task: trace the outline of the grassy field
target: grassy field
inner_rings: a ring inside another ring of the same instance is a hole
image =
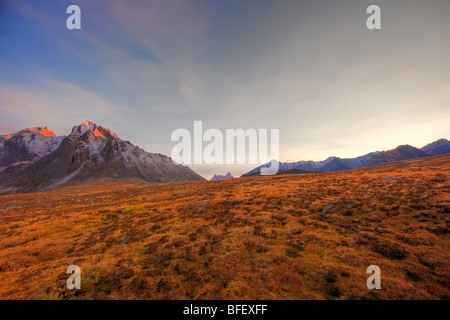
[[[238,178],[224,181],[152,185],[99,182],[68,187],[49,192],[0,196],[0,299],[336,299],[450,299],[450,244],[449,237],[450,217],[450,155],[395,163],[347,172]],[[81,269],[81,290],[68,290],[66,285],[68,265],[78,265]],[[369,290],[366,286],[368,265],[378,265],[381,269],[381,290]]]

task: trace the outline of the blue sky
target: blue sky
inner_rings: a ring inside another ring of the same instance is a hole
[[[0,2],[0,134],[9,133],[26,127],[47,126],[58,135],[68,134],[72,126],[87,120],[109,127],[121,137],[149,151],[170,155],[174,143],[170,141],[171,132],[179,127],[193,130],[193,120],[202,120],[204,128],[280,129],[280,161],[320,160],[330,156],[351,157],[408,143],[418,147],[442,137],[450,138],[450,78],[450,40],[450,2],[446,0],[419,1],[415,0],[380,1],[350,0],[320,1],[232,1],[228,0],[102,1],[37,1],[5,0]],[[255,165],[242,166],[190,166],[205,177],[230,171],[234,175],[242,174]],[[366,9],[371,3],[381,6],[382,30],[371,31],[366,28]],[[82,30],[68,30],[66,8],[71,4],[80,5],[82,18]]]

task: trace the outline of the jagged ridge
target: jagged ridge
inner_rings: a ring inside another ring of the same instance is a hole
[[[71,134],[65,137],[56,137],[60,143],[56,144],[57,140],[53,141],[54,145],[44,136],[27,140],[31,150],[36,149],[35,142],[40,141],[52,147],[47,148],[36,148],[45,151],[28,157],[26,161],[11,163],[0,172],[0,193],[27,192],[45,190],[67,184],[90,180],[97,181],[103,179],[137,179],[150,183],[161,182],[200,181],[204,179],[189,168],[173,162],[171,158],[161,154],[149,153],[128,141],[124,141],[108,128],[98,125],[90,121],[85,121],[81,125],[73,127]],[[21,158],[10,151],[8,159]],[[23,135],[23,129],[18,136]],[[39,131],[33,133],[39,136]],[[0,143],[4,143],[5,138]],[[3,148],[0,153],[3,154]]]

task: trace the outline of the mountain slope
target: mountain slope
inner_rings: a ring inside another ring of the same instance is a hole
[[[359,157],[353,158],[343,159],[336,157],[330,157],[322,161],[314,162],[316,161],[301,161],[289,163],[287,162],[279,162],[279,171],[283,173],[287,173],[289,172],[293,173],[320,172],[333,172],[346,170],[358,168],[362,166],[373,157],[377,154],[377,152],[373,152]],[[261,167],[268,167],[268,164],[264,164],[246,173],[241,176],[248,176],[259,175]]]
[[[63,138],[64,137],[58,137],[51,131],[46,128],[36,127],[38,128],[28,128],[15,133],[0,137],[0,167],[5,167],[18,162],[29,161],[42,156],[55,150],[59,145]]]
[[[422,148],[421,150],[425,152],[429,155],[441,155],[450,153],[450,141],[446,139],[440,139],[427,145]]]
[[[337,157],[330,157],[325,160],[316,162],[314,161],[305,161],[291,162],[293,163],[287,162],[279,162],[279,171],[288,172],[286,171],[294,170],[317,171],[322,167],[333,161]],[[263,167],[269,167],[269,162],[253,169],[241,176],[247,176],[260,175],[260,169]]]
[[[301,169],[289,169],[285,170],[277,170],[279,171],[275,174],[278,175],[292,174],[303,175],[313,173],[318,173],[316,172],[303,170]],[[242,177],[248,177],[257,176],[261,176],[260,171],[254,171],[250,173],[246,173],[245,175],[242,175]]]
[[[392,162],[419,158],[428,156],[450,154],[450,142],[446,139],[440,139],[425,146],[421,149],[419,149],[409,145],[403,145],[391,150],[379,152],[379,151],[369,153],[360,157],[344,159],[336,157],[330,157],[322,161],[299,161],[290,163],[286,162],[279,162],[280,166],[278,171],[285,173],[290,171],[288,170],[303,170],[317,172],[334,172],[355,169],[363,167]],[[253,169],[241,176],[250,176],[259,175],[261,167],[268,167],[269,163],[267,163]]]
[[[19,192],[27,192],[45,190],[69,183],[80,182],[89,180],[110,179],[122,180],[127,179],[136,179],[151,183],[156,182],[200,181],[205,180],[189,168],[173,162],[169,157],[159,154],[149,153],[127,141],[121,140],[116,134],[105,127],[99,126],[92,122],[85,121],[81,125],[73,127],[71,134],[63,139],[55,150],[28,163],[17,163],[9,166],[0,173],[0,192],[4,193]]]
[[[419,149],[409,145],[403,145],[391,150],[379,152],[363,166],[368,166],[397,161],[406,160],[424,157],[428,156],[427,153]]]
[[[368,154],[354,158],[345,158],[343,159],[339,158],[335,158],[320,168],[318,171],[323,172],[334,172],[353,169],[359,168],[363,166],[374,157],[377,155],[377,152],[373,152]]]
[[[2,232],[0,251],[0,299],[131,300],[135,299],[224,300],[236,299],[263,300],[284,299],[288,300],[317,299],[359,300],[449,299],[450,295],[450,210],[448,192],[450,177],[450,155],[404,161],[403,167],[392,164],[326,174],[310,174],[303,176],[268,176],[177,184],[176,197],[172,185],[136,185],[113,182],[97,185],[85,183],[46,192],[0,196],[0,225]],[[72,264],[80,265],[86,284],[81,290],[67,290],[65,269]],[[381,267],[381,290],[367,290],[367,267],[373,263]]]
[[[211,181],[215,181],[229,179],[233,178],[233,177],[229,171],[227,174],[223,176],[224,175],[215,175],[209,180]]]

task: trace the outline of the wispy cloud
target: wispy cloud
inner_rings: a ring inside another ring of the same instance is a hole
[[[6,127],[10,121],[14,122],[20,119],[20,123],[15,124],[18,126],[39,126],[48,125],[59,133],[63,134],[81,119],[109,119],[111,114],[115,114],[122,108],[111,101],[110,101],[87,90],[76,86],[72,84],[54,79],[45,78],[41,80],[43,87],[23,88],[12,86],[2,83],[0,87],[0,103],[3,115],[1,121],[2,127]]]
[[[383,29],[372,33],[365,28],[365,3],[354,0],[325,3],[309,1],[226,1],[178,0],[144,1],[76,1],[82,10],[82,30],[70,31],[65,28],[66,8],[71,1],[6,1],[1,22],[2,49],[0,53],[0,130],[4,133],[28,126],[47,125],[60,134],[66,134],[72,125],[87,119],[109,126],[124,138],[132,141],[150,151],[169,154],[173,145],[169,138],[172,130],[182,127],[191,129],[194,120],[203,120],[205,128],[280,128],[281,160],[322,159],[332,154],[345,157],[406,143],[419,146],[434,139],[450,136],[448,127],[450,91],[448,76],[450,45],[444,41],[450,28],[448,1],[435,0],[424,3],[416,1],[379,1],[383,11]],[[240,167],[231,172],[236,176],[249,168]],[[200,167],[200,173],[218,169]]]

